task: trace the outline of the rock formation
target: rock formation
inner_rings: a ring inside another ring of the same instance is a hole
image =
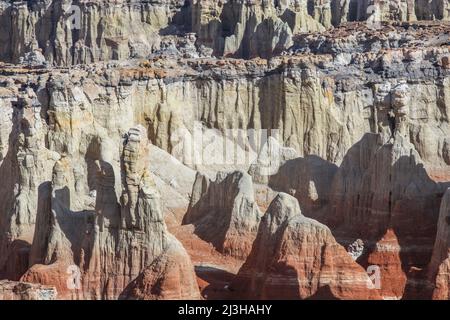
[[[105,153],[97,160],[98,172],[94,210],[77,212],[72,209],[75,201],[71,200],[71,194],[76,194],[75,188],[74,169],[66,157],[57,162],[54,169],[50,202],[50,216],[39,217],[31,252],[31,267],[22,278],[28,281],[55,284],[65,299],[74,294],[79,298],[113,299],[120,296],[124,298],[148,299],[169,298],[173,299],[198,298],[199,295],[192,264],[182,245],[167,231],[163,218],[160,196],[153,186],[148,170],[148,142],[145,128],[137,127],[129,130],[122,153],[121,166],[124,174],[122,177],[118,164]],[[78,270],[80,279],[78,287],[72,288],[67,285],[67,272],[73,269]]]
[[[435,299],[450,300],[450,286],[449,288],[450,281],[449,277],[450,265],[450,254],[449,250],[450,246],[449,242],[450,240],[450,235],[449,231],[450,227],[450,192],[448,189],[442,201],[438,223],[438,228],[433,253],[429,267],[429,275],[433,285],[433,291],[432,298]]]
[[[400,298],[413,289],[407,285],[407,279],[414,277],[416,282],[426,283],[423,274],[419,280],[412,270],[414,268],[425,268],[430,258],[438,221],[438,216],[441,197],[448,183],[440,183],[430,179],[413,144],[409,142],[406,135],[407,127],[403,106],[404,86],[400,86],[398,95],[392,128],[379,134],[367,134],[349,150],[339,167],[322,159],[312,156],[284,161],[277,173],[269,177],[269,186],[278,191],[288,192],[297,198],[305,215],[319,220],[332,228],[341,244],[349,245],[351,255],[365,266],[375,265],[384,267],[381,279],[384,284],[381,293],[384,298]],[[360,245],[354,246],[356,240],[367,244],[360,252]],[[354,242],[347,243],[353,238]]]
[[[376,297],[376,292],[372,292],[370,279],[364,269],[353,261],[344,248],[338,244],[327,227],[302,215],[298,202],[295,198],[286,194],[280,193],[274,200],[263,218],[259,227],[258,234],[249,257],[239,272],[232,287],[241,298],[254,299],[303,299],[312,298],[367,299],[371,297]]]
[[[251,177],[246,173],[241,171],[238,171],[228,174],[224,172],[217,174],[216,180],[212,181],[199,173],[194,184],[189,208],[183,220],[183,224],[194,224],[195,228],[195,233],[201,238],[208,242],[212,243],[216,249],[225,254],[244,259],[249,253],[256,234],[260,219],[261,214],[254,198],[254,191]]]
[[[0,280],[0,300],[52,300],[56,299],[57,295],[55,288],[48,286],[44,286],[36,284],[27,283],[10,281],[4,280]]]
[[[204,46],[212,50],[214,55],[223,56],[230,55],[243,58],[258,57],[269,58],[291,47],[293,35],[302,32],[318,32],[351,21],[367,21],[372,28],[377,28],[381,21],[449,20],[449,3],[445,0],[428,1],[422,0],[357,1],[347,0],[343,1],[325,0],[297,1],[277,0],[263,1],[259,0],[251,1],[232,0],[226,1],[197,0],[193,1],[176,0],[150,1],[139,0],[91,1],[66,0],[21,1],[2,0],[0,4],[0,26],[1,42],[9,44],[0,48],[0,60],[36,64],[47,64],[66,65],[132,58],[138,57],[142,58],[160,49],[162,44],[168,36],[179,35],[187,31],[197,34],[197,46]]]
[[[348,230],[347,235],[353,234],[354,237],[363,237],[370,242],[375,242],[373,251],[369,249],[367,264],[384,266],[385,270],[381,278],[386,284],[383,288],[385,297],[401,297],[408,288],[406,284],[407,277],[411,277],[411,267],[424,268],[429,260],[434,240],[441,196],[446,184],[439,183],[430,179],[423,166],[422,161],[412,145],[398,131],[395,135],[393,143],[382,144],[382,135],[367,136],[349,152],[335,176],[332,187],[330,205],[334,209],[329,212],[332,221],[326,222],[331,226]]]
[[[1,49],[0,56],[2,60],[17,62],[29,53],[39,49],[46,62],[51,64],[66,65],[144,56],[153,50],[159,49],[160,39],[158,35],[158,30],[167,27],[169,19],[175,14],[175,9],[180,8],[183,1],[165,1],[155,4],[151,4],[146,1],[134,1],[130,4],[125,1],[70,1],[52,1],[47,0],[30,2],[22,1],[1,1],[0,6],[0,27],[2,38],[2,43],[10,43]]]
[[[221,1],[141,0],[60,1],[52,0],[26,1],[0,0],[0,229],[0,279],[8,279],[3,291],[20,293],[14,298],[27,298],[38,284],[54,286],[58,299],[201,299],[249,298],[269,298],[448,299],[447,217],[450,158],[450,22],[448,1],[402,0]],[[363,285],[371,271],[380,281],[374,290]]]

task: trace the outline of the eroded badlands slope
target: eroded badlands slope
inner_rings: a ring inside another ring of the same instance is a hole
[[[4,44],[0,50],[0,219],[0,278],[10,280],[0,287],[0,296],[7,298],[112,299],[305,299],[309,298],[366,299],[449,299],[449,255],[450,120],[450,46],[447,1],[392,1],[389,6],[377,1],[218,2],[214,1],[118,1],[114,5],[108,1],[0,1],[0,36]],[[81,6],[80,28],[73,30],[66,22],[65,4]],[[380,22],[367,12],[375,4]],[[25,288],[14,296],[10,293],[15,288]]]

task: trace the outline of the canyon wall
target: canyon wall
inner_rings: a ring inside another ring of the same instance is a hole
[[[302,216],[298,202],[295,198],[281,192],[272,202],[262,220],[251,253],[237,275],[236,280],[232,285],[238,296],[245,299],[305,299],[309,298],[324,299],[338,298],[343,299],[362,299],[377,298],[376,291],[372,291],[370,287],[371,283],[364,269],[353,260],[343,247],[336,242],[328,228],[314,220]]]
[[[0,80],[0,278],[18,281],[5,284],[2,289],[10,298],[10,287],[39,284],[56,288],[58,299],[206,299],[220,298],[265,299],[269,298],[386,299],[431,298],[448,300],[448,188],[450,184],[450,45],[447,1],[116,1],[45,1],[0,1]],[[380,269],[381,286],[373,288],[367,271],[374,266]],[[79,22],[70,18],[80,8]]]

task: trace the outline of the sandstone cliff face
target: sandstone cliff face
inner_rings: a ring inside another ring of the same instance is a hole
[[[30,134],[28,120],[17,126],[14,116],[26,110],[10,100],[15,94],[28,95],[14,84],[5,83],[5,94],[2,100],[6,121],[2,124],[3,176],[12,186],[1,190],[10,201],[2,204],[10,216],[22,207],[10,199],[26,199],[26,206],[36,206],[38,210],[28,210],[30,216],[24,220],[2,216],[4,256],[16,256],[15,260],[5,259],[2,269],[15,270],[17,279],[27,268],[27,248],[32,241],[36,214],[51,207],[43,201],[51,192],[47,182],[53,180],[48,165],[65,156],[73,168],[72,212],[94,211],[98,197],[103,196],[96,186],[96,160],[106,157],[120,163],[122,137],[136,122],[148,127],[148,136],[156,145],[171,153],[179,146],[171,138],[181,129],[191,133],[194,121],[202,121],[218,128],[277,128],[280,132],[278,138],[283,144],[292,148],[282,160],[287,162],[274,177],[267,178],[273,188],[293,193],[300,201],[305,213],[333,226],[340,225],[359,226],[351,237],[360,237],[367,229],[372,242],[392,224],[404,230],[419,221],[423,227],[415,230],[426,237],[427,246],[432,242],[437,216],[436,209],[424,225],[421,210],[429,205],[437,209],[441,189],[427,180],[425,171],[417,165],[422,162],[427,174],[446,182],[448,164],[446,134],[448,130],[445,68],[441,65],[428,67],[441,75],[432,83],[426,81],[423,74],[414,74],[415,80],[410,82],[386,81],[374,76],[380,83],[364,88],[365,77],[353,84],[338,77],[340,71],[329,69],[325,74],[310,59],[274,60],[276,72],[265,74],[264,70],[273,70],[274,66],[252,62],[228,62],[224,65],[190,64],[190,77],[180,77],[179,65],[163,74],[157,61],[153,68],[116,67],[108,70],[102,65],[67,72],[41,73],[35,93],[41,104],[32,115],[42,126]],[[120,218],[113,218],[113,225],[138,223],[132,209],[136,205],[134,177],[130,177],[128,182],[115,178],[114,185],[121,183],[128,186],[125,193],[114,191],[117,199],[127,199],[125,206],[131,212]],[[21,134],[44,147],[28,150],[38,162],[47,164],[44,171],[25,166],[19,175],[20,143],[17,139]],[[393,198],[407,190],[412,196],[395,198],[389,210],[388,171],[399,177],[400,188],[392,186]],[[355,143],[368,131],[379,132],[379,141],[361,149]],[[416,215],[402,222],[407,210],[400,204],[418,195]],[[335,222],[326,219],[330,202],[338,207]],[[411,149],[416,160],[397,168],[398,159],[411,156]],[[22,175],[36,180],[26,188],[28,182],[21,182],[22,188],[13,188]],[[304,173],[298,181],[292,180],[289,167]],[[348,203],[359,194],[364,203],[362,207]],[[370,200],[372,187],[380,190],[378,201]],[[208,77],[194,81],[199,66]],[[380,205],[386,214],[382,216],[369,214]],[[354,178],[350,172],[356,162],[361,166]],[[386,57],[387,53],[366,59],[377,62]],[[219,85],[215,79],[218,74],[229,80]],[[380,168],[391,168],[382,170],[387,174],[371,179]],[[106,182],[105,190],[121,190],[122,186],[112,189],[111,182]],[[420,254],[419,265],[426,263],[427,254]],[[108,202],[108,212],[117,212],[116,206]],[[105,170],[106,180],[111,179],[111,169]],[[291,160],[295,155],[304,156],[306,160]],[[126,167],[113,166],[115,174]],[[403,174],[408,177],[415,172],[413,180],[403,179]],[[22,250],[15,249],[19,243],[24,246]],[[440,53],[430,57],[442,59]],[[422,60],[422,66],[427,66],[428,60]],[[341,199],[342,189],[348,194]],[[27,83],[18,76],[19,83]],[[390,138],[395,142],[388,147]],[[354,214],[359,210],[368,213]],[[361,88],[366,95],[359,93]]]
[[[47,0],[23,2],[2,1],[0,8],[2,43],[10,44],[2,47],[0,54],[1,60],[17,62],[29,52],[38,51],[45,59],[47,63],[59,65],[68,65],[129,58],[134,57],[145,56],[150,52],[159,48],[160,39],[158,35],[158,30],[167,26],[176,9],[180,9],[182,1],[166,1],[151,3],[144,1],[116,1],[112,3],[108,1],[58,1]]]
[[[383,143],[382,134],[368,134],[350,149],[339,167],[315,157],[300,158],[288,161],[282,166],[277,174],[271,177],[269,183],[275,190],[290,191],[299,201],[307,216],[315,218],[328,225],[340,236],[339,240],[346,244],[346,238],[362,238],[366,244],[365,252],[362,258],[363,264],[383,266],[382,279],[384,284],[381,291],[384,298],[400,298],[410,289],[407,285],[408,278],[414,275],[409,273],[411,266],[425,268],[430,258],[438,221],[440,199],[448,183],[439,183],[430,179],[423,166],[423,162],[412,144],[403,136],[398,131],[389,143]]]
[[[385,284],[382,289],[382,294],[387,298],[401,298],[413,285],[413,281],[406,282],[415,276],[411,267],[424,269],[429,261],[438,219],[439,208],[441,197],[448,183],[439,183],[431,180],[424,169],[422,160],[412,145],[400,133],[396,133],[392,143],[380,144],[381,136],[368,136],[355,146],[355,150],[350,150],[334,179],[332,190],[333,195],[330,206],[335,209],[330,211],[332,219],[338,218],[329,224],[342,223],[340,227],[352,231],[348,233],[356,237],[362,236],[370,243],[375,242],[373,249],[368,248],[367,264],[383,266],[382,280]]]
[[[450,285],[449,273],[450,267],[449,246],[450,237],[449,232],[450,218],[450,193],[448,189],[445,194],[441,205],[437,231],[436,240],[433,251],[433,255],[429,267],[429,275],[433,285],[433,299],[450,300],[450,290],[449,283]]]
[[[426,235],[434,228],[438,213],[439,197],[435,202],[432,196],[442,193],[444,185],[430,179],[423,167],[422,161],[412,144],[400,135],[396,135],[392,143],[383,144],[381,135],[367,135],[350,150],[334,177],[331,189],[334,210],[329,217],[338,223],[343,223],[364,234],[370,236],[380,235],[387,226],[393,227],[400,233],[408,233],[412,231],[407,222],[422,221],[421,225],[416,225],[414,232]],[[428,225],[427,220],[422,214],[428,215],[432,220]],[[364,213],[358,212],[364,209]],[[408,175],[403,174],[408,171]]]
[[[431,288],[429,298],[448,299],[446,224],[447,196],[442,200],[450,180],[449,72],[450,68],[448,1],[132,1],[0,1],[0,57],[0,61],[19,63],[0,65],[0,278],[55,285],[59,298],[112,299],[199,299],[199,285],[205,298],[234,298],[228,284],[248,284],[239,291],[243,298],[414,298]],[[368,279],[362,267],[377,266],[381,269],[381,289],[369,290],[362,284]],[[79,28],[66,24],[71,15],[64,8],[78,4],[82,12]],[[262,221],[261,213],[272,203]]]
[[[192,136],[195,123],[200,122],[218,129],[277,129],[282,143],[297,150],[300,156],[313,154],[335,163],[340,163],[348,149],[367,132],[381,132],[386,136],[392,135],[396,121],[400,122],[426,164],[437,169],[448,164],[448,140],[444,133],[448,130],[448,89],[447,70],[443,64],[448,53],[448,49],[440,48],[434,53],[432,45],[427,49],[396,48],[392,51],[373,53],[369,52],[349,55],[341,48],[332,56],[324,56],[323,60],[294,57],[273,59],[271,66],[264,63],[231,61],[219,62],[195,61],[177,62],[173,60],[157,61],[151,64],[151,68],[139,70],[132,68],[114,68],[115,63],[108,66],[90,67],[82,70],[53,75],[47,84],[52,105],[76,105],[77,116],[92,118],[110,132],[116,127],[130,127],[136,122],[148,127],[151,141],[159,147],[172,153],[180,144],[173,138],[187,130]],[[395,103],[390,102],[397,93],[405,95],[402,110],[396,111]],[[427,74],[436,75],[435,80],[430,83],[427,79]],[[371,67],[366,72],[360,71],[367,63]],[[115,113],[109,116],[107,106],[111,106]],[[355,39],[362,47],[365,43],[363,39]],[[55,118],[56,127],[61,126],[56,122],[64,120]],[[215,81],[218,76],[226,81]],[[55,117],[62,117],[59,112],[55,112]],[[402,80],[411,77],[410,82]]]
[[[105,151],[97,161],[98,169],[96,195],[92,210],[80,212],[74,211],[77,199],[71,200],[71,195],[76,193],[76,181],[73,175],[75,171],[69,159],[64,158],[57,162],[54,169],[50,202],[50,216],[39,217],[31,252],[31,267],[22,278],[28,281],[54,284],[65,298],[113,299],[119,297],[134,299],[159,299],[163,298],[180,299],[186,298],[191,299],[199,298],[193,267],[188,256],[179,242],[166,229],[159,195],[152,184],[148,170],[148,142],[145,129],[137,126],[128,132],[120,163],[116,163]],[[79,268],[79,287],[73,288],[64,287],[67,283],[65,274],[72,268]],[[133,281],[137,282],[138,293],[128,287],[134,285]],[[124,174],[121,178],[119,165],[123,168]]]
[[[189,30],[197,35],[197,46],[209,47],[216,56],[233,56],[246,58],[257,57],[269,58],[289,48],[292,44],[292,36],[297,33],[322,31],[349,21],[366,21],[376,28],[379,21],[449,20],[449,5],[447,0],[426,1],[422,0],[358,1],[349,0],[343,1],[328,0],[298,1],[242,1],[232,0],[224,2],[205,0],[186,1],[182,0],[148,1],[84,1],[71,0],[59,1],[52,0],[36,1],[4,1],[0,1],[0,26],[2,43],[9,44],[0,48],[0,60],[11,62],[24,61],[39,64],[69,65],[147,56],[161,48],[161,43],[167,35],[178,35]]]
[[[170,246],[162,255],[157,257],[154,261],[141,272],[137,278],[130,283],[119,297],[119,299],[138,300],[176,300],[180,299],[187,300],[197,300],[201,298],[198,289],[197,279],[195,278],[194,269],[189,257],[186,253],[185,249],[179,244]]]
[[[377,296],[375,292],[371,293],[371,282],[364,269],[356,263],[336,241],[327,227],[302,215],[297,201],[294,197],[281,193],[274,199],[262,220],[251,252],[247,260],[239,272],[235,281],[231,286],[241,298],[254,299],[276,299],[337,298],[366,299]]]
[[[251,4],[240,1],[229,1],[223,4],[215,1],[196,1],[192,8],[192,30],[198,34],[198,43],[213,48],[213,53],[217,55],[229,55],[247,58],[254,57],[262,57],[267,58],[282,51],[291,45],[292,31],[288,24],[278,17],[276,9],[272,3],[257,1]]]
[[[40,112],[41,108],[35,93],[31,90],[26,90],[15,102],[9,101],[8,105],[15,104],[14,108],[5,112],[5,118],[2,143],[3,149],[1,164],[2,177],[5,185],[1,192],[6,201],[2,202],[2,221],[1,225],[2,231],[1,252],[5,254],[0,258],[1,269],[7,277],[17,280],[24,268],[23,250],[27,249],[26,242],[31,242],[36,220],[36,212],[40,210],[42,204],[39,200],[39,193],[40,183],[52,175],[50,167],[59,158],[58,154],[45,148],[45,124],[41,118]],[[7,105],[2,107],[8,109]],[[5,253],[9,251],[10,255]]]
[[[245,259],[249,253],[253,242],[255,238],[260,219],[261,214],[254,198],[254,191],[251,177],[246,173],[241,171],[237,171],[229,174],[223,172],[218,174],[215,181],[211,181],[206,177],[198,174],[194,185],[189,208],[183,220],[183,224],[194,224],[195,228],[195,234],[206,241],[211,243],[221,252],[238,258]]]

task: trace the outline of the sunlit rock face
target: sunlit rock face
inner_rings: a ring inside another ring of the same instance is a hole
[[[302,215],[298,202],[295,198],[281,192],[272,202],[262,220],[251,253],[239,272],[235,282],[232,287],[241,298],[252,299],[299,299],[314,298],[365,299],[378,297],[376,291],[371,289],[372,284],[367,274],[335,240],[326,226],[319,223]]]
[[[107,0],[91,1],[66,0],[22,1],[4,1],[0,1],[0,40],[8,45],[0,47],[0,59],[9,62],[23,62],[31,64],[45,64],[66,65],[132,58],[143,58],[167,45],[171,36],[191,32],[197,34],[197,45],[209,48],[215,56],[231,56],[247,58],[258,57],[269,58],[291,47],[293,35],[303,32],[323,31],[350,21],[367,21],[370,26],[376,27],[380,21],[449,20],[449,4],[446,0],[427,1],[423,0],[357,1],[352,0],[338,1],[331,0],[265,1],[243,1],[239,0],[219,1],[199,0],[129,1],[121,0],[112,2]]]
[[[193,187],[191,202],[188,211],[184,217],[183,222],[186,224],[193,224],[195,227],[195,233],[201,238],[213,244],[217,249],[225,254],[245,259],[250,252],[257,230],[261,215],[260,211],[254,197],[254,190],[251,178],[247,173],[240,171],[235,171],[228,175],[224,173],[218,173],[216,179],[212,182],[202,175],[198,175]]]
[[[152,4],[147,1],[79,1],[44,1],[24,2],[0,1],[0,26],[2,42],[10,45],[2,47],[0,56],[3,60],[17,62],[26,57],[28,52],[40,51],[46,62],[51,64],[64,65],[121,59],[142,56],[158,48],[160,43],[159,30],[165,28],[182,5],[183,1],[160,1]]]
[[[448,299],[448,190],[450,186],[450,65],[448,1],[113,1],[45,1],[0,1],[0,233],[0,296],[6,299],[346,299]]]

